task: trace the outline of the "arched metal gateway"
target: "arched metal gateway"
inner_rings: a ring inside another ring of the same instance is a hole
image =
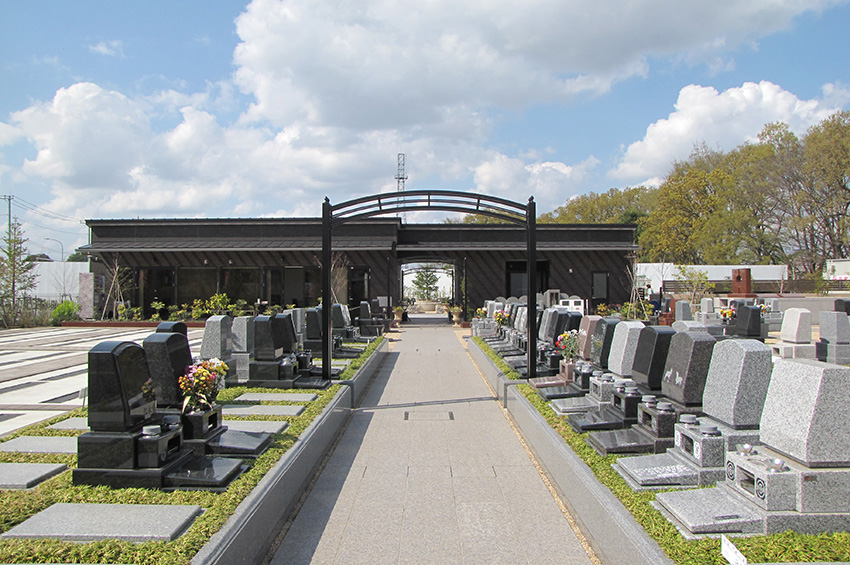
[[[323,300],[322,323],[324,327],[322,351],[323,378],[329,379],[331,375],[332,308],[330,307],[333,228],[347,222],[378,216],[413,211],[446,211],[482,215],[525,226],[527,233],[527,284],[530,306],[536,307],[536,205],[532,196],[523,204],[500,198],[485,195],[455,191],[406,191],[368,196],[333,205],[326,196],[323,204],[322,229],[322,296]],[[536,377],[537,321],[533,310],[527,318],[528,349],[527,354],[528,378]]]

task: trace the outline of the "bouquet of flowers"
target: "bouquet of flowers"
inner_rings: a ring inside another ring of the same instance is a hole
[[[506,324],[508,320],[508,315],[504,310],[495,312],[494,317],[495,321],[501,326]]]
[[[475,313],[475,317],[478,318],[482,318],[486,317],[487,313],[487,310],[483,308],[477,308]]]
[[[725,308],[720,310],[720,314],[721,318],[726,319],[730,319],[734,317],[735,317],[735,310],[730,308]]]
[[[757,305],[759,308],[762,315],[771,311],[771,310],[770,306],[764,303],[762,303]]]
[[[200,361],[188,366],[184,375],[180,377],[178,381],[179,387],[184,397],[183,412],[190,408],[191,410],[210,409],[223,385],[226,374],[229,368],[224,362],[217,358],[204,361]]]
[[[563,357],[567,359],[574,359],[578,353],[578,344],[579,332],[576,330],[570,330],[558,336],[555,344],[557,348],[561,350]]]

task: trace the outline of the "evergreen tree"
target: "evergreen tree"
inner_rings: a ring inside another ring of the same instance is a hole
[[[28,260],[29,253],[25,245],[28,241],[24,235],[20,224],[15,217],[3,239],[4,246],[0,261],[0,314],[6,327],[11,327],[17,324],[24,309],[24,298],[36,287],[37,275],[35,271],[35,262]]]
[[[438,289],[438,276],[435,267],[430,265],[422,265],[418,270],[412,284],[418,297],[425,300],[431,300],[436,297]]]

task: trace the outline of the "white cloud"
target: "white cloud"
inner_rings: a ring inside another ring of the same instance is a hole
[[[10,145],[15,142],[21,137],[21,133],[19,129],[12,126],[6,123],[0,122],[0,146]]]
[[[709,147],[729,150],[747,141],[754,141],[766,123],[780,121],[788,123],[793,131],[803,133],[809,127],[825,118],[839,108],[822,100],[802,100],[793,94],[770,82],[764,81],[758,83],[747,83],[720,93],[715,88],[690,85],[681,90],[673,112],[667,118],[659,120],[648,127],[644,138],[629,145],[618,165],[608,173],[610,177],[629,182],[657,183],[669,170],[674,160],[685,160],[692,151],[695,143],[705,142]],[[824,91],[837,99],[847,99],[847,90],[830,85]]]
[[[575,0],[533,0],[495,5],[490,1],[476,0],[460,3],[442,0],[414,4],[377,0],[329,5],[308,0],[254,0],[236,22],[241,41],[234,54],[236,84],[256,98],[246,117],[251,120],[269,120],[280,126],[296,119],[355,128],[395,128],[441,121],[445,108],[503,106],[514,107],[540,101],[567,100],[581,93],[603,93],[625,78],[647,74],[648,58],[671,57],[702,62],[717,70],[732,64],[721,54],[788,26],[797,15],[829,6],[828,0],[788,3],[763,0],[743,3],[730,0],[708,3],[639,0],[627,3],[611,0],[589,4]]]
[[[96,44],[88,46],[89,51],[110,57],[125,58],[122,41],[118,40],[111,40],[109,41],[101,41]]]

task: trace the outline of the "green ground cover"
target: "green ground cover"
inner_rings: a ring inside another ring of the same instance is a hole
[[[591,469],[601,483],[612,491],[639,523],[673,561],[682,565],[704,565],[711,564],[724,565],[728,562],[720,555],[720,539],[686,540],[670,522],[657,510],[650,505],[658,491],[637,492],[632,490],[625,481],[611,466],[617,460],[616,456],[601,457],[585,441],[587,433],[577,434],[562,417],[558,416],[529,384],[517,385],[518,391],[532,404],[547,422]],[[841,562],[850,561],[850,533],[808,535],[789,532],[765,536],[735,537],[732,541],[751,563],[810,562]],[[472,338],[504,374],[511,379],[520,379],[519,375],[508,365],[479,337]]]
[[[72,484],[71,470],[76,466],[76,455],[12,453],[0,452],[0,462],[65,463],[70,469],[30,490],[0,490],[0,534],[56,503],[102,503],[198,505],[206,511],[195,520],[187,532],[175,541],[137,543],[114,540],[86,543],[69,542],[56,539],[0,540],[0,563],[134,563],[146,565],[185,565],[224,524],[243,500],[330,402],[342,386],[337,384],[323,391],[249,388],[242,386],[224,389],[219,393],[218,403],[230,403],[246,392],[292,392],[319,395],[315,401],[302,403],[307,407],[302,414],[294,417],[252,416],[233,417],[232,419],[289,421],[290,425],[283,433],[275,434],[270,449],[255,459],[244,459],[249,469],[230,484],[225,492],[187,491],[164,492],[156,489],[113,489],[108,487],[76,486]],[[79,409],[62,416],[24,428],[0,440],[4,442],[19,436],[76,436],[85,432],[78,430],[52,430],[48,426],[70,417],[86,417],[86,409]],[[341,378],[350,378],[375,350],[383,337],[366,346],[360,357],[353,360]],[[291,402],[263,402],[263,404],[302,404]]]

